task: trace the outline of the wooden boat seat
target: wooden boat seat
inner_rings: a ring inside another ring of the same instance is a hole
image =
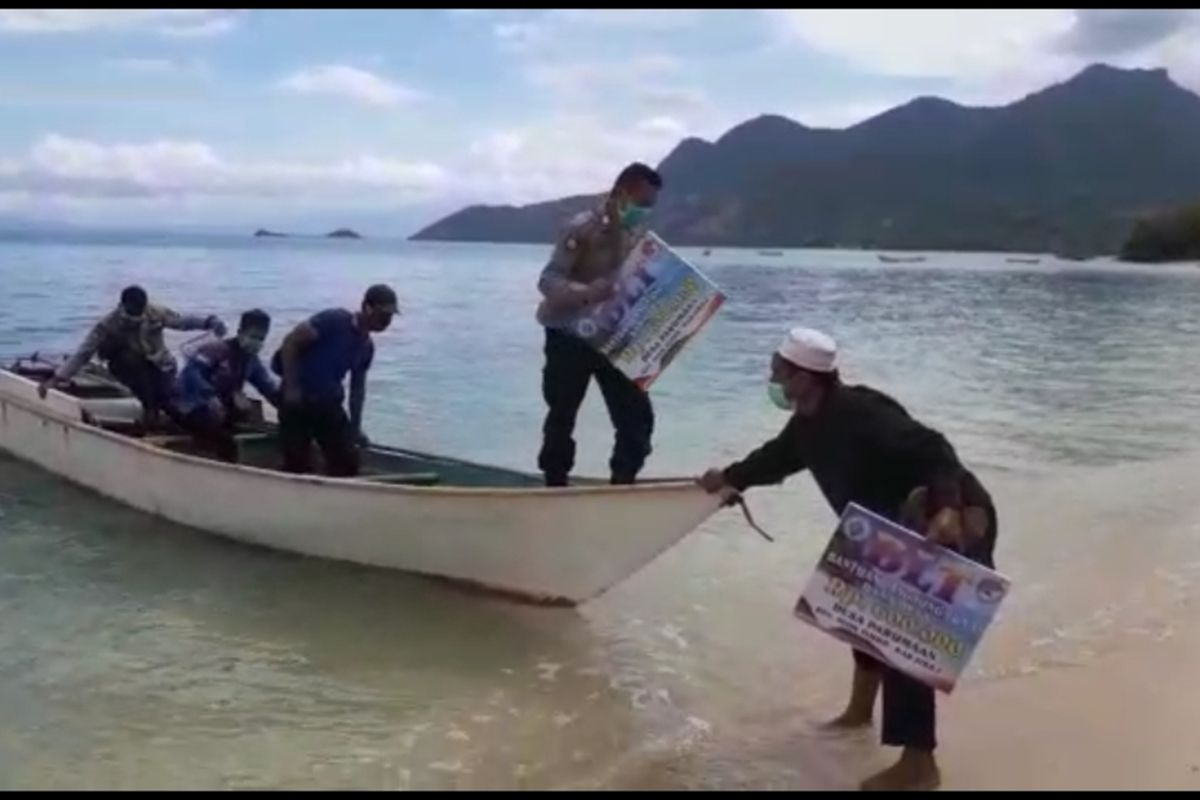
[[[161,447],[169,447],[173,445],[186,444],[192,441],[193,437],[189,434],[172,434],[150,435],[142,437],[142,442]],[[255,431],[254,432],[234,433],[234,440],[240,443],[272,440],[276,438],[270,433]]]
[[[173,445],[186,444],[192,440],[191,436],[187,434],[169,434],[165,435],[150,435],[142,437],[141,441],[147,444],[159,447],[169,448]]]

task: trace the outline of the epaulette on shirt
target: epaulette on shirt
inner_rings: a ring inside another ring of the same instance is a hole
[[[580,212],[571,218],[567,224],[567,234],[563,244],[569,252],[579,249],[580,240],[596,235],[610,226],[611,220],[607,213],[593,209]]]

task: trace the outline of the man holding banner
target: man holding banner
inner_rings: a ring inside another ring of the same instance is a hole
[[[585,341],[567,330],[572,321],[613,296],[616,276],[644,230],[643,222],[655,203],[663,180],[653,168],[638,162],[623,169],[603,205],[571,218],[560,236],[550,260],[539,277],[538,288],[544,298],[537,311],[537,321],[546,328],[542,390],[548,409],[543,428],[543,444],[537,461],[548,486],[566,486],[575,461],[574,429],[578,412],[593,376],[599,385],[616,432],[610,467],[612,484],[633,484],[650,452],[654,418],[648,394]]]
[[[731,498],[750,487],[777,483],[808,468],[830,506],[840,516],[851,502],[902,525],[990,569],[998,522],[991,498],[975,476],[962,465],[954,449],[942,435],[914,420],[896,400],[865,386],[845,386],[838,376],[836,344],[829,336],[809,329],[793,328],[773,356],[768,394],[773,404],[791,415],[781,434],[725,470],[709,470],[698,482],[710,493],[724,492]],[[837,729],[869,726],[880,685],[883,691],[882,744],[904,748],[898,763],[863,782],[864,790],[934,789],[941,781],[933,754],[936,747],[935,689],[857,650],[849,707],[829,725]]]

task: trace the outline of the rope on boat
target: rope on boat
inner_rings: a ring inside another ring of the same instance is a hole
[[[769,542],[773,543],[775,539],[761,527],[756,523],[747,503],[741,493],[737,493],[727,501],[731,504],[739,506],[747,523],[752,529]]]

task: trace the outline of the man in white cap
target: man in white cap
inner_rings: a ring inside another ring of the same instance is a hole
[[[772,358],[768,394],[773,404],[791,415],[781,434],[740,461],[722,470],[710,470],[698,481],[707,491],[732,496],[752,486],[775,484],[807,468],[831,507],[839,516],[851,501],[904,525],[991,568],[998,520],[990,496],[974,475],[962,465],[950,443],[939,433],[917,422],[892,398],[868,387],[843,385],[838,375],[836,343],[828,336],[812,329],[796,328],[790,331]],[[934,754],[936,746],[934,690],[856,650],[851,698],[844,713],[828,725],[833,728],[869,727],[881,684],[883,691],[883,744],[903,748],[899,762],[862,782],[863,790],[934,789],[941,781]]]

